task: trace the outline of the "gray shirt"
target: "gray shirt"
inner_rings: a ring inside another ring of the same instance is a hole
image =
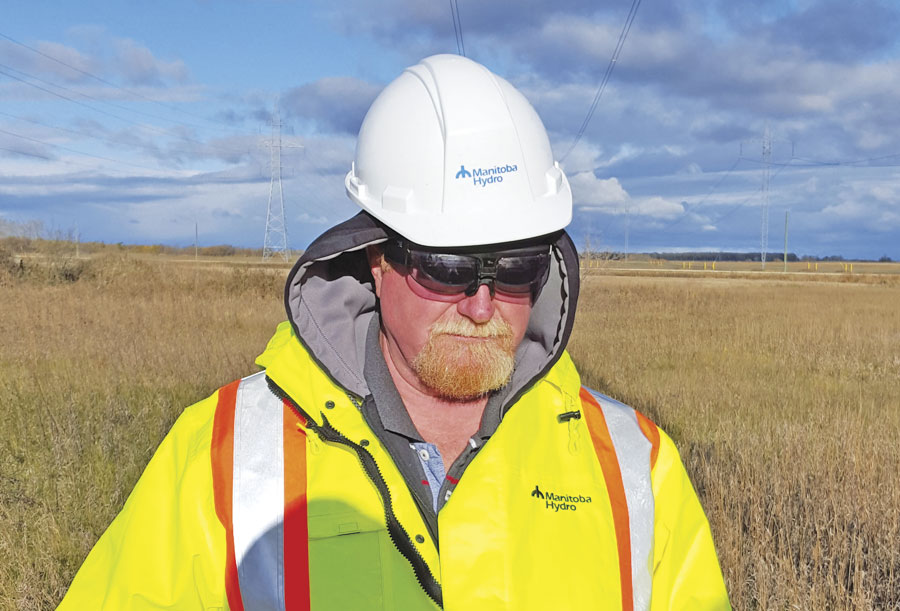
[[[411,491],[435,541],[437,541],[437,512],[450,497],[465,469],[478,451],[496,430],[501,418],[501,397],[495,393],[490,396],[482,416],[480,428],[469,441],[469,446],[456,459],[449,471],[445,472],[442,458],[436,447],[423,439],[411,419],[394,384],[379,343],[380,317],[372,318],[366,341],[364,375],[371,394],[364,399],[362,410],[368,423],[388,450]]]

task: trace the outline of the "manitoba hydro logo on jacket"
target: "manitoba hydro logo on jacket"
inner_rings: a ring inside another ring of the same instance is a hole
[[[572,495],[560,494],[550,491],[542,491],[537,484],[531,494],[532,497],[545,503],[545,508],[554,511],[573,511],[577,510],[579,505],[591,503],[591,497],[580,495]]]
[[[505,164],[487,168],[479,168],[467,169],[465,165],[461,165],[459,170],[455,175],[455,179],[467,179],[472,180],[473,185],[477,187],[485,187],[503,182],[504,174],[510,174],[518,171],[517,164]]]

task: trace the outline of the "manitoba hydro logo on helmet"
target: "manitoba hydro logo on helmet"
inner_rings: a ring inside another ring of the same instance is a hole
[[[503,175],[518,172],[518,168],[516,164],[505,164],[487,168],[481,168],[467,169],[465,165],[461,165],[459,170],[455,175],[455,179],[465,179],[472,180],[473,186],[485,188],[490,185],[501,183],[504,179]]]

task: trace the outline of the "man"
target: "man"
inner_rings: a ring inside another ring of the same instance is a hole
[[[624,405],[584,388],[566,351],[578,295],[578,258],[565,229],[571,218],[572,196],[565,176],[553,159],[544,126],[524,97],[507,82],[462,56],[434,56],[407,70],[375,100],[360,130],[355,162],[345,181],[348,195],[365,210],[316,239],[288,277],[285,300],[288,316],[257,361],[264,371],[226,386],[184,412],[156,453],[122,511],[85,561],[60,609],[552,609],[726,609],[729,605],[707,523],[672,441],[645,418]]]

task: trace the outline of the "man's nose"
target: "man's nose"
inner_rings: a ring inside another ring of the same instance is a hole
[[[484,284],[479,287],[475,294],[466,297],[457,304],[457,309],[460,314],[467,317],[475,323],[480,324],[488,322],[493,317],[494,309],[493,299],[488,285]]]

